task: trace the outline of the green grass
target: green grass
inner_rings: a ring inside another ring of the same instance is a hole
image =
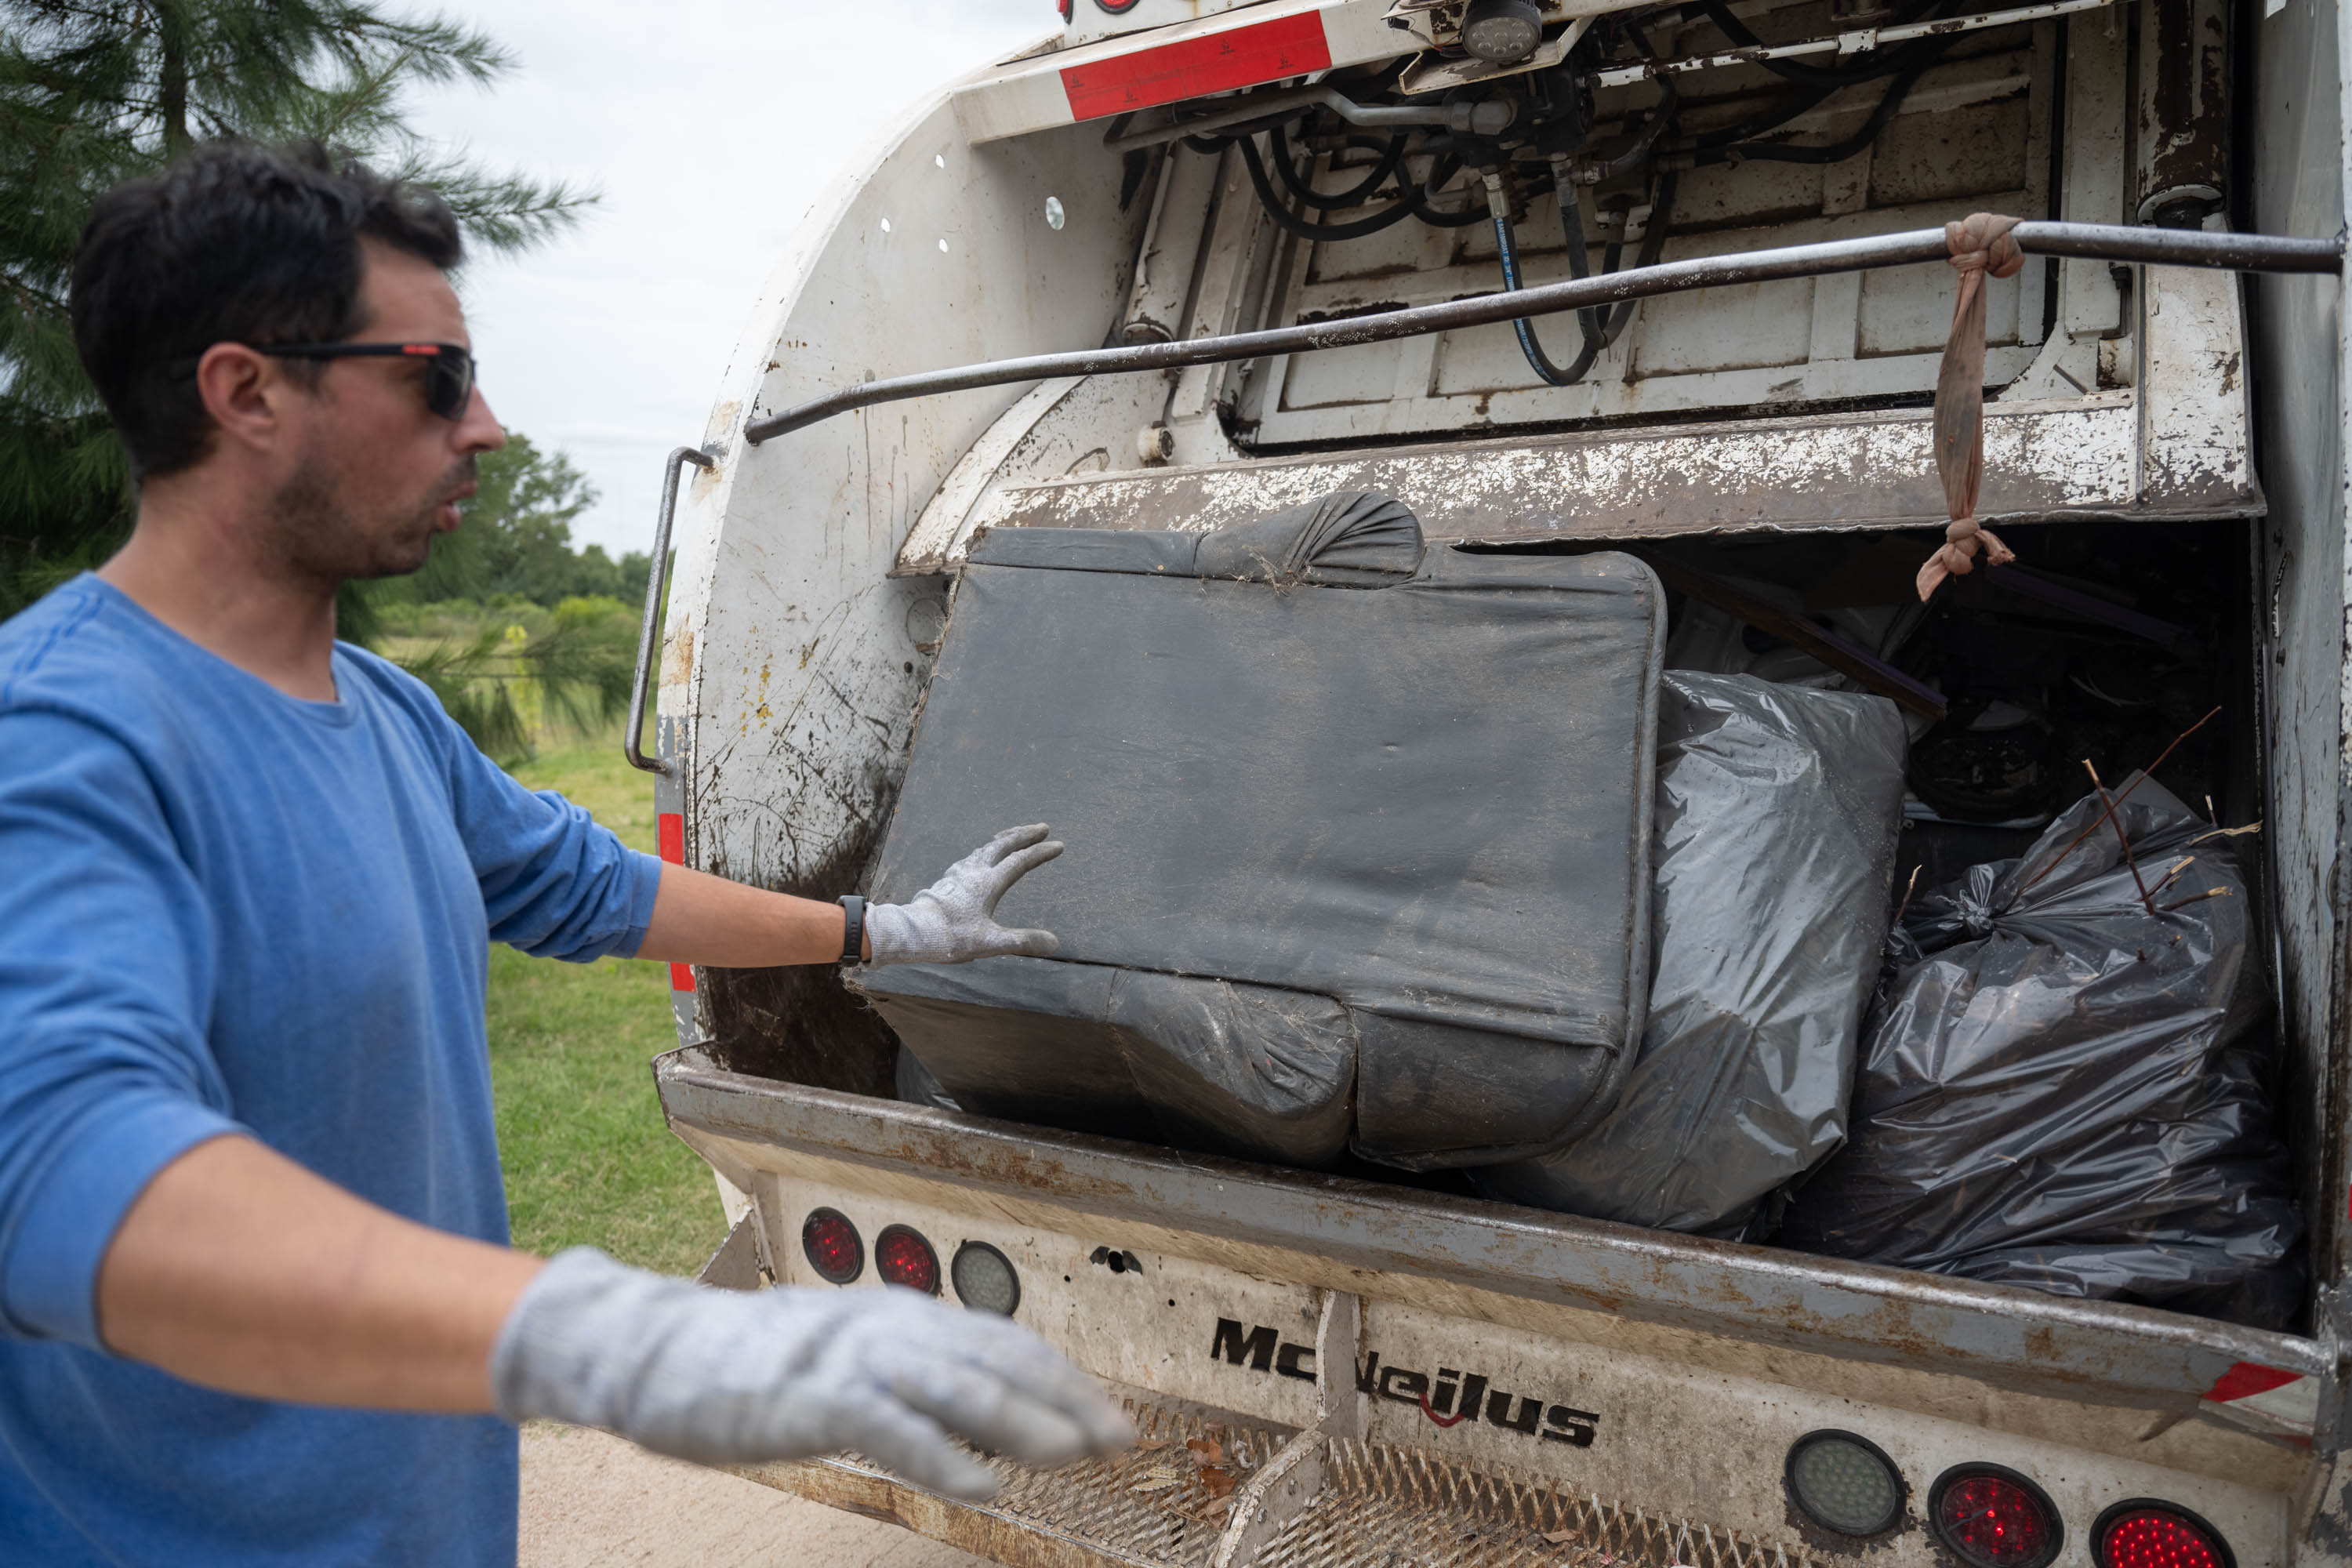
[[[664,1123],[647,1063],[676,1044],[665,964],[610,959],[584,966],[530,957],[494,945],[489,966],[488,1035],[499,1140],[515,1245],[542,1254],[577,1244],[595,1245],[625,1261],[675,1275],[695,1271],[724,1236],[723,1219],[709,1168]],[[550,747],[512,771],[530,788],[553,788],[584,807],[633,847],[651,852],[656,846],[652,780],[621,759],[617,725],[609,736]]]

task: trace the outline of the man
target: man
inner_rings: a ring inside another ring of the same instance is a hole
[[[309,151],[216,144],[100,201],[71,280],[75,340],[139,478],[136,532],[102,571],[61,587],[0,632],[0,1563],[511,1563],[518,1420],[540,1415],[605,1426],[668,1454],[743,1461],[855,1447],[934,1488],[982,1496],[994,1483],[941,1429],[1033,1462],[1055,1463],[1125,1441],[1126,1425],[1094,1385],[1023,1329],[902,1290],[717,1292],[640,1273],[583,1248],[544,1261],[509,1250],[493,1139],[484,1023],[487,939],[577,962],[615,952],[723,966],[838,962],[850,927],[846,909],[748,889],[631,852],[560,797],[529,794],[482,758],[417,682],[332,637],[339,584],[416,570],[472,490],[475,459],[503,438],[473,379],[464,315],[445,275],[460,258],[456,226],[438,199]],[[1053,937],[994,924],[1002,891],[1059,850],[1040,827],[1003,834],[909,905],[870,910],[862,950],[875,963],[1052,951]]]

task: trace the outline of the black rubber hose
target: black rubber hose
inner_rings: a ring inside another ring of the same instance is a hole
[[[1421,206],[1416,194],[1406,195],[1380,213],[1349,223],[1332,225],[1309,223],[1290,211],[1275,190],[1252,136],[1235,138],[1253,184],[1266,212],[1278,226],[1296,236],[1318,242],[1331,242],[1364,237],[1381,231],[1414,215]]]
[[[1401,131],[1387,141],[1381,156],[1369,175],[1345,191],[1330,194],[1316,192],[1308,180],[1299,174],[1293,164],[1287,136],[1282,125],[1270,130],[1270,152],[1275,168],[1293,195],[1309,207],[1325,210],[1344,210],[1360,205],[1392,174],[1402,158],[1407,136]],[[1349,138],[1349,145],[1370,141],[1367,138]]]
[[[1679,93],[1671,77],[1662,77],[1656,81],[1663,96],[1632,145],[1603,165],[1602,178],[1612,178],[1635,171],[1648,159],[1666,127],[1674,121],[1679,105]]]
[[[1468,201],[1460,211],[1450,211],[1437,205],[1440,188],[1461,169],[1463,162],[1458,154],[1449,153],[1433,159],[1429,174],[1421,190],[1418,215],[1424,223],[1440,228],[1468,227],[1487,220],[1487,215],[1476,200]]]
[[[1636,302],[1628,300],[1615,307],[1606,326],[1597,335],[1589,322],[1585,327],[1584,342],[1576,359],[1565,369],[1555,364],[1543,351],[1530,320],[1521,317],[1512,322],[1527,361],[1541,380],[1554,386],[1567,386],[1582,379],[1604,348],[1615,341],[1628,324]],[[1651,215],[1637,258],[1637,266],[1655,265],[1663,247],[1675,194],[1675,174],[1661,174],[1654,187]],[[1489,200],[1506,290],[1515,292],[1520,288],[1507,195],[1490,192]],[[1612,245],[1604,257],[1604,271],[1613,271],[1622,248]],[[1569,242],[1581,254],[1580,218]],[[1579,311],[1580,319],[1592,312]]]
[[[1917,63],[1922,43],[1934,44],[1938,54],[1948,40],[1938,38],[1873,52],[1874,58],[1859,65],[1834,68],[1808,66],[1796,59],[1765,59],[1755,62],[1769,71],[1793,82],[1834,88],[1852,85],[1904,70]],[[1760,39],[1731,13],[1724,0],[1703,0],[1702,12],[1734,46],[1741,47],[1764,47]],[[1938,0],[1934,0],[1898,19],[1901,26],[1929,15],[1937,8]]]
[[[1572,277],[1581,279],[1591,276],[1587,239],[1575,184],[1570,177],[1570,161],[1564,156],[1552,159],[1552,172]],[[1575,312],[1586,342],[1596,354],[1608,342],[1603,321],[1605,310],[1596,307]],[[1603,261],[1613,270],[1615,249]]]
[[[1748,119],[1707,132],[1696,133],[1679,144],[1685,150],[1703,150],[1743,142],[1776,130],[1830,98],[1837,88],[1790,88]]]
[[[1853,157],[1873,143],[1900,108],[1904,99],[1933,62],[1923,62],[1891,81],[1875,110],[1860,129],[1838,142],[1818,146],[1752,142],[1744,142],[1715,148],[1696,155],[1694,162],[1700,164],[1718,163],[1737,159],[1819,164],[1835,163]]]

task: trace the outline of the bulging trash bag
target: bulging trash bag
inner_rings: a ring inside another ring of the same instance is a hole
[[[2301,1224],[2289,1164],[2259,1078],[2262,1005],[2247,956],[2252,913],[2233,837],[2200,819],[2154,782],[2135,778],[2116,796],[2146,898],[2095,795],[2061,814],[2022,859],[1972,867],[1957,882],[1918,900],[1889,943],[1890,965],[1869,1029],[1849,1143],[1796,1194],[1775,1242],[1790,1247],[2089,1298],[2126,1300],[2267,1327],[2284,1326],[2301,1300]]]
[[[1769,1226],[1781,1190],[1840,1147],[1865,1005],[1879,967],[1902,818],[1906,730],[1899,710],[1884,698],[1779,685],[1755,678],[1668,670],[1661,689],[1659,771],[1654,823],[1653,983],[1641,1050],[1614,1110],[1558,1152],[1485,1169],[1474,1177],[1486,1191],[1517,1202],[1646,1226],[1737,1237]]]

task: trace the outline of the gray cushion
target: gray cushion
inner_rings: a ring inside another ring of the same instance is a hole
[[[1512,555],[1425,548],[1408,511],[1387,498],[1344,494],[1242,528],[1199,534],[1040,529],[991,532],[971,551],[872,885],[874,898],[902,900],[1003,826],[1045,820],[1070,849],[1007,895],[1000,920],[1055,930],[1063,946],[1051,961],[985,960],[955,974],[897,967],[860,974],[860,985],[958,1102],[1007,1115],[1164,1136],[1147,1114],[1202,1120],[1200,1105],[1172,1106],[1166,1063],[1188,1060],[1185,1082],[1231,1102],[1225,1147],[1309,1163],[1336,1151],[1328,1128],[1353,1077],[1358,1152],[1407,1167],[1475,1163],[1552,1147],[1609,1109],[1647,993],[1648,841],[1663,601],[1648,568],[1623,554]],[[1350,1023],[1306,1030],[1347,1049],[1299,1048],[1307,1002],[1244,1006],[1177,988],[1131,987],[1119,1005],[1087,968],[1187,977],[1336,1003]],[[972,1033],[972,1008],[1087,1020],[1086,1050],[1035,1026]],[[1035,1027],[1034,1062],[1013,1067],[1021,1030]],[[1154,1067],[1125,1037],[1157,1041]]]

